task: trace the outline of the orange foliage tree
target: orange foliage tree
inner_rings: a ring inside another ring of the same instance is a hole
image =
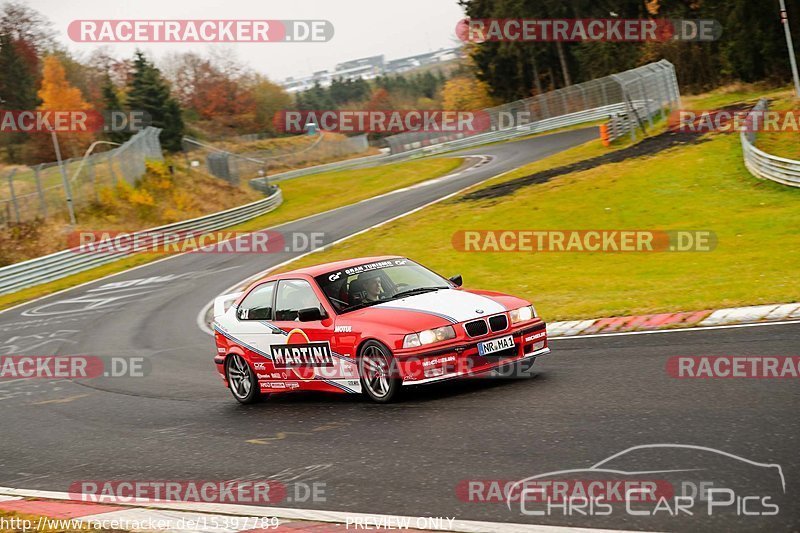
[[[39,110],[54,111],[92,111],[92,106],[85,101],[80,90],[70,84],[66,78],[65,69],[57,57],[51,55],[45,58],[43,64],[43,70],[41,87],[37,94],[42,103],[38,108]],[[81,155],[80,150],[89,143],[93,135],[90,131],[86,133],[57,133],[62,153],[66,158]],[[40,143],[44,152],[48,150],[46,142]],[[49,147],[50,159],[54,158],[53,148]],[[47,135],[48,142],[51,136]]]

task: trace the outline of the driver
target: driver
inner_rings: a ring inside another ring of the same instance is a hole
[[[361,275],[360,280],[363,278],[364,295],[363,301],[367,302],[371,302],[380,300],[383,292],[380,276],[378,272],[369,272]]]

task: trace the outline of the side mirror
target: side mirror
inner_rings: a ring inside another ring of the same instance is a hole
[[[298,312],[299,321],[304,322],[315,321],[322,320],[324,317],[322,312],[319,307],[313,307],[309,308],[301,309]]]
[[[462,286],[463,282],[462,275],[458,274],[449,278],[449,281],[453,283],[456,287],[458,287]]]

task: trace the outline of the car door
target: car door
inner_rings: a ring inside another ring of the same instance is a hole
[[[259,285],[252,289],[243,299],[237,307],[229,309],[227,313],[228,323],[232,323],[230,328],[233,342],[244,348],[260,380],[273,377],[265,373],[270,370],[269,360],[271,352],[271,346],[286,343],[286,334],[273,323],[276,282],[270,281]]]
[[[320,381],[348,392],[356,392],[360,390],[354,364],[346,358],[332,351],[331,342],[333,335],[333,318],[310,281],[305,279],[283,279],[278,282],[275,304],[275,324],[288,334],[287,340],[286,357],[282,357],[280,348],[272,355],[277,368],[284,368],[298,379],[308,382]],[[301,310],[319,309],[319,319],[301,320]]]

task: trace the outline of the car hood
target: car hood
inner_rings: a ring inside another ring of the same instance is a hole
[[[434,292],[424,293],[386,302],[372,307],[376,309],[388,309],[413,312],[439,317],[451,323],[462,322],[499,313],[506,311],[506,307],[491,298],[463,290],[449,289],[444,289]]]
[[[343,314],[337,320],[337,325],[355,325],[361,331],[366,331],[375,326],[387,327],[392,333],[400,335],[488,316],[527,305],[526,301],[516,297],[489,291],[470,291],[463,289],[443,289],[435,292],[425,293],[383,303]]]

